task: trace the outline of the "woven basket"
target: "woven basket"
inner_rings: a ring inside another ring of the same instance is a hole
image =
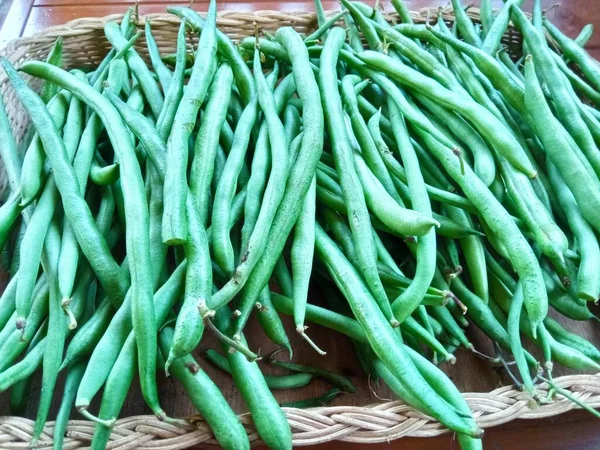
[[[309,445],[336,440],[360,443],[388,442],[404,436],[429,437],[450,432],[433,419],[417,411],[400,401],[386,401],[366,406],[337,406],[308,409],[284,408],[293,432],[293,445]],[[107,22],[121,19],[122,15],[112,15],[102,18],[90,18],[78,19],[63,25],[50,28],[34,36],[10,41],[0,53],[17,66],[26,60],[44,60],[58,35],[63,37],[64,64],[67,68],[98,65],[110,47],[104,35],[103,26]],[[211,431],[200,417],[189,418],[189,426],[172,426],[159,421],[153,415],[130,417],[118,420],[114,428],[109,449],[132,449],[173,450],[187,448],[204,443],[216,443]],[[505,386],[488,392],[463,394],[480,427],[489,428],[517,419],[538,419],[558,415],[578,407],[559,395],[556,401],[530,409],[530,398],[512,386]],[[253,13],[224,12],[218,15],[218,28],[236,41],[254,33],[254,22],[262,30],[274,31],[281,26],[293,26],[297,31],[305,33],[315,29],[316,19],[314,13],[284,13],[276,11],[262,11]],[[597,374],[557,376],[555,383],[592,407],[600,407],[600,378]],[[0,417],[0,449],[22,449],[28,447],[33,429],[33,422],[25,417]],[[141,28],[146,20],[150,20],[157,43],[163,53],[174,52],[179,19],[169,14],[151,14],[137,19]],[[19,143],[26,138],[28,120],[6,79],[5,73],[0,73],[0,87],[16,138]],[[65,449],[88,447],[95,425],[89,421],[71,420],[64,444]],[[48,423],[37,448],[52,448],[53,422]],[[248,413],[240,416],[252,443],[259,439]],[[424,22],[438,10],[423,10],[412,14],[416,22]],[[505,35],[504,44],[519,43],[520,35],[512,30]],[[136,44],[137,51],[147,59],[145,43],[141,37]],[[6,186],[6,179],[0,162],[0,198]],[[541,398],[545,396],[549,386],[543,383],[538,386]],[[198,37],[189,34],[189,46],[195,46]],[[386,14],[388,21],[398,22],[397,14]],[[451,9],[443,12],[446,20],[453,21]],[[471,7],[469,14],[477,21],[479,12]],[[226,394],[233,396],[231,388]]]

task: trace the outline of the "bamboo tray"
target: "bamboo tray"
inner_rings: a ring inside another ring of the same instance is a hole
[[[450,432],[434,420],[399,401],[384,385],[378,385],[358,374],[358,364],[349,340],[343,336],[315,325],[311,329],[311,335],[329,354],[321,358],[294,334],[291,321],[284,317],[294,351],[294,360],[332,369],[347,375],[358,388],[357,393],[338,396],[332,406],[302,410],[293,408],[284,409],[292,428],[294,445],[309,445],[337,440],[360,443],[384,443],[404,436],[423,437],[435,436]],[[159,388],[163,407],[170,416],[189,419],[189,426],[177,427],[158,421],[144,404],[138,384],[133,385],[119,420],[114,428],[109,448],[120,449],[176,450],[202,444],[215,444],[212,433],[196,412],[177,382],[166,378],[159,372]],[[558,415],[576,408],[574,404],[558,395],[557,401],[531,409],[528,397],[512,386],[502,373],[469,352],[462,350],[456,354],[458,361],[457,366],[443,365],[444,370],[463,392],[480,427],[488,428],[519,419],[536,419]],[[103,27],[106,22],[121,19],[122,15],[112,15],[101,18],[86,18],[48,29],[34,36],[11,41],[0,52],[17,66],[28,59],[44,59],[58,35],[63,37],[64,66],[68,68],[97,65],[110,48],[104,36]],[[315,30],[316,20],[314,13],[284,13],[276,11],[261,11],[253,13],[228,12],[219,13],[218,28],[235,40],[254,34],[254,23],[262,30],[274,31],[281,26],[292,26],[301,33]],[[0,449],[28,449],[36,409],[39,380],[34,377],[26,418],[9,416],[9,396],[0,393]],[[216,343],[207,335],[196,352],[196,359],[221,389],[246,428],[252,443],[259,440],[249,415],[230,378],[209,364],[202,356],[204,349],[216,347]],[[575,374],[557,366],[555,372],[557,384],[593,407],[600,407],[600,377],[596,374]],[[162,53],[174,52],[179,19],[169,14],[153,14],[137,18],[142,29],[145,21],[150,20],[157,43]],[[17,141],[22,144],[27,138],[28,121],[3,72],[0,76],[0,92],[3,96]],[[65,450],[89,446],[94,427],[93,423],[82,420],[71,420],[64,443]],[[274,392],[279,401],[293,401],[322,394],[327,388],[324,382],[316,380],[308,386],[292,391]],[[259,326],[251,320],[246,333],[250,347],[266,354],[275,348],[264,340]],[[596,324],[568,321],[567,327],[600,345],[600,328]],[[493,354],[490,340],[472,326],[468,334],[475,347],[484,353]],[[52,448],[53,422],[48,422],[38,448]],[[416,22],[424,22],[438,11],[424,10],[412,13]],[[505,35],[504,42],[508,45],[519,42],[520,36],[512,30]],[[0,199],[7,185],[0,161]],[[145,43],[141,37],[135,47],[143,57],[147,57]],[[198,37],[189,34],[189,46],[195,46]],[[537,386],[542,397],[548,389],[544,383]],[[318,303],[319,293],[313,289],[311,301]],[[60,396],[58,391],[51,415],[56,412]],[[468,13],[477,21],[478,10],[471,8]],[[398,21],[398,16],[386,13],[387,20]],[[445,15],[446,20],[453,21],[449,10]],[[278,373],[267,366],[265,372]],[[98,407],[97,400],[92,403],[92,410]]]

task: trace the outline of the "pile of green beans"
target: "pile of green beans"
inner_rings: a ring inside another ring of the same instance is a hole
[[[554,362],[575,370],[600,370],[600,349],[570,329],[569,321],[598,321],[590,307],[600,296],[600,65],[583,49],[593,30],[586,26],[577,39],[570,39],[547,19],[535,1],[531,21],[516,0],[507,1],[496,15],[484,1],[481,26],[472,21],[459,0],[452,0],[456,25],[451,29],[441,20],[415,25],[402,0],[391,1],[402,23],[388,24],[379,10],[359,2],[342,0],[342,10],[327,17],[319,0],[315,0],[319,29],[304,37],[288,26],[234,43],[216,27],[216,0],[212,0],[206,18],[185,7],[167,8],[180,22],[174,54],[162,55],[147,21],[144,29],[149,60],[143,60],[133,7],[121,20],[105,24],[106,40],[113,46],[98,67],[63,67],[63,39],[57,40],[45,61],[26,61],[16,68],[4,57],[0,63],[35,132],[24,153],[17,145],[0,96],[0,153],[8,185],[0,212],[2,263],[11,277],[0,299],[0,393],[8,390],[13,413],[27,412],[27,383],[38,368],[43,373],[32,446],[41,438],[54,398],[63,393],[54,428],[54,448],[61,449],[72,409],[96,423],[91,448],[105,449],[132,384],[138,377],[146,405],[161,420],[178,425],[162,407],[156,380],[158,370],[177,378],[223,448],[242,449],[250,446],[244,427],[194,355],[202,348],[205,359],[232,377],[251,414],[259,436],[272,449],[292,448],[292,432],[281,407],[321,406],[357,390],[349,379],[318,367],[329,343],[312,341],[307,323],[329,328],[352,339],[364,375],[380,379],[402,400],[456,432],[462,449],[482,448],[481,431],[457,388],[437,365],[460,363],[460,348],[500,367],[533,402],[546,402],[535,387],[537,378],[551,383]],[[259,357],[244,338],[245,325],[254,315],[267,338],[293,358],[288,332],[297,333],[316,353],[311,365]],[[332,389],[316,397],[279,405],[271,391],[304,387],[318,377],[330,383]],[[510,21],[522,32],[523,43],[509,54],[500,47]],[[467,327],[473,324],[489,339],[493,354],[483,354]],[[43,81],[39,95],[28,86],[18,71]],[[206,333],[216,336],[222,353],[202,345]],[[190,53],[186,35],[198,34],[198,47]],[[267,362],[288,374],[262,374]],[[293,328],[284,328],[280,313],[293,317]],[[95,397],[102,397],[97,412],[89,408]]]

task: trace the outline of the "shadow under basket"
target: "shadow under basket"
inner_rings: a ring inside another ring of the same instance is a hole
[[[294,350],[294,361],[331,369],[348,376],[357,387],[357,393],[339,395],[331,406],[307,409],[283,408],[293,431],[293,445],[308,445],[337,440],[360,443],[387,442],[404,436],[429,437],[451,432],[436,421],[400,401],[383,384],[370,380],[361,372],[350,341],[344,336],[316,325],[310,327],[310,335],[328,354],[321,357],[296,335],[291,319],[283,318]],[[168,449],[182,449],[205,443],[215,444],[211,430],[195,411],[178,382],[159,373],[158,378],[162,407],[172,417],[186,418],[190,424],[177,426],[164,423],[149,414],[138,385],[134,382],[120,418],[114,427],[109,448]],[[463,393],[481,428],[489,428],[517,419],[536,419],[558,415],[578,407],[574,403],[558,394],[553,402],[532,407],[529,396],[518,389],[488,362],[465,350],[459,350],[456,365],[442,364],[442,368]],[[48,29],[34,36],[11,41],[0,52],[16,66],[28,60],[44,60],[57,37],[63,37],[63,63],[65,68],[96,67],[110,48],[103,31],[105,23],[122,19],[122,14],[101,18],[86,18]],[[254,34],[255,22],[260,32],[267,30],[273,32],[281,26],[291,26],[303,34],[315,30],[316,18],[313,13],[284,13],[276,11],[261,11],[253,13],[222,12],[218,19],[219,29],[235,41]],[[30,385],[32,394],[23,417],[9,416],[9,392],[0,394],[0,447],[4,449],[22,449],[30,442],[41,380],[34,375]],[[195,354],[196,359],[221,390],[241,419],[251,442],[260,441],[249,414],[229,376],[210,365],[203,356],[203,350],[217,346],[212,336],[205,336]],[[556,366],[554,383],[591,407],[600,407],[600,377],[594,374],[577,374]],[[162,54],[174,53],[179,19],[171,14],[152,14],[136,19],[141,30],[146,20],[151,20],[153,33]],[[21,148],[28,135],[28,119],[5,76],[0,73],[0,87],[16,139]],[[95,425],[85,420],[71,420],[63,448],[72,449],[89,446]],[[274,391],[277,401],[286,402],[322,395],[329,387],[323,380],[314,380],[310,385],[291,391]],[[276,348],[266,339],[256,321],[250,321],[246,333],[250,347],[264,355]],[[567,321],[566,327],[596,343],[600,343],[600,328],[597,324]],[[483,353],[493,354],[493,345],[474,325],[469,327],[468,334],[475,347]],[[53,422],[48,422],[37,448],[52,448]],[[438,10],[413,12],[415,22],[424,22]],[[63,376],[58,381],[51,417],[56,413],[61,395]],[[520,35],[511,29],[504,37],[505,44],[520,43]],[[137,51],[148,61],[144,38],[140,37],[136,44]],[[7,181],[0,163],[0,196],[5,189]],[[548,393],[548,386],[543,382],[537,386],[542,399]],[[197,36],[188,33],[188,43],[191,48],[197,44]],[[319,303],[319,291],[313,288],[310,302]],[[278,374],[277,370],[265,363],[264,373]],[[399,22],[396,14],[385,14],[390,22]],[[468,11],[474,20],[478,20],[478,11],[472,8]],[[450,23],[454,19],[449,10],[444,16]],[[89,409],[96,411],[99,403],[97,398]],[[81,417],[74,410],[71,417]]]

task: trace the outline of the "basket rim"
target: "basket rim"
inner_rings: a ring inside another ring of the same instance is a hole
[[[334,440],[368,444],[388,442],[402,437],[432,437],[452,433],[429,416],[415,410],[401,400],[397,400],[364,406],[338,406],[303,409],[283,407],[293,432],[292,437],[294,446],[314,445]],[[152,449],[181,449],[203,443],[216,443],[210,428],[200,416],[190,416],[177,425],[161,422],[153,415],[139,415],[122,418],[116,422],[113,433],[115,439],[111,441],[113,448],[128,444],[128,448],[147,448],[142,444],[152,441]],[[519,419],[542,419],[562,414],[581,407],[557,393],[559,400],[542,404],[532,409],[532,397],[508,384],[489,392],[474,392],[462,394],[472,410],[479,427],[489,428]],[[553,379],[553,383],[593,408],[600,408],[600,373],[561,376]],[[10,442],[20,445],[30,441],[33,428],[33,420],[15,416],[0,416],[0,442]],[[64,448],[78,448],[89,444],[95,424],[85,420],[70,420]],[[260,442],[249,413],[239,415],[252,443]],[[47,422],[39,444],[43,446],[51,445],[54,422]],[[542,399],[548,392],[549,386],[545,381],[535,386]]]
[[[33,42],[47,40],[53,40],[60,36],[74,36],[85,34],[93,23],[104,23],[122,18],[124,14],[114,13],[99,17],[76,18],[62,24],[52,26],[28,36],[22,36],[0,43],[0,54],[4,53],[5,49]],[[269,20],[271,16],[291,20],[302,18],[306,21],[316,23],[316,13],[303,11],[284,11],[268,9],[245,12],[240,12],[232,10],[217,11],[217,21],[239,20],[248,21],[247,17],[257,18],[260,25],[265,19]],[[425,19],[431,16],[433,12],[441,11],[445,18],[455,17],[450,3],[442,7],[425,7],[409,11],[413,18]],[[178,17],[173,14],[165,12],[138,15],[138,23],[143,24],[147,19],[154,20],[159,19],[164,22],[179,23]],[[479,8],[472,6],[468,10],[469,15],[474,18],[479,18]],[[381,10],[385,17],[399,17],[396,11],[392,10]],[[336,14],[340,10],[328,10],[324,12],[328,16]],[[206,11],[195,11],[205,17]]]

